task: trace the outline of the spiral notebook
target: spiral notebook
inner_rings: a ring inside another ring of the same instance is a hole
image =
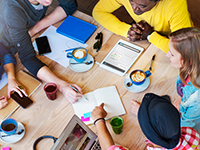
[[[80,19],[69,15],[62,23],[57,29],[56,32],[68,37],[81,43],[85,44],[87,41],[95,31],[97,28],[97,26]]]

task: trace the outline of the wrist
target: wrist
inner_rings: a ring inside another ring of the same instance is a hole
[[[149,41],[150,36],[154,31],[154,30],[150,32],[147,36],[147,40]]]
[[[96,125],[96,124],[101,122],[105,122],[105,119],[103,118],[99,118],[94,121],[94,125]]]

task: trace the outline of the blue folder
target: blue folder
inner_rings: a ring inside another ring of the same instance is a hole
[[[69,15],[57,29],[56,32],[68,37],[81,43],[85,44],[86,42],[95,31],[97,28],[97,26],[82,20],[75,17]]]

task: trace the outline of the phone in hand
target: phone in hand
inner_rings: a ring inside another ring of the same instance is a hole
[[[20,96],[17,92],[13,91],[11,95],[11,98],[16,101],[19,105],[25,109],[26,108],[32,104],[34,102],[28,97],[27,97],[21,92],[23,96],[24,97],[20,97]]]
[[[37,48],[38,46],[39,55],[41,55],[46,54],[51,52],[51,50],[49,42],[47,36],[43,36],[35,39],[36,40]]]

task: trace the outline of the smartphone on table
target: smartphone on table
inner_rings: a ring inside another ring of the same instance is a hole
[[[27,97],[21,92],[23,96],[24,97],[20,97],[20,96],[17,92],[13,91],[11,95],[11,98],[19,104],[19,105],[25,109],[26,108],[32,104],[34,102],[28,97]]]
[[[47,36],[43,36],[35,39],[36,40],[36,44],[38,48],[39,54],[40,55],[47,54],[51,52],[51,50],[49,42]]]

